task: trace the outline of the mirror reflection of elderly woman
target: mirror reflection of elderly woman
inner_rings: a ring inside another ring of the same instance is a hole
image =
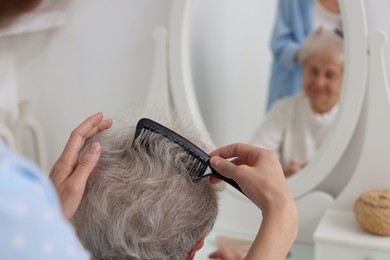
[[[338,104],[340,97],[343,75],[343,42],[340,36],[333,32],[321,30],[318,30],[307,37],[299,53],[298,59],[302,66],[302,78],[304,92],[282,99],[274,104],[264,121],[256,131],[251,142],[256,145],[272,150],[277,151],[286,177],[290,176],[304,167],[313,157],[320,148],[335,122],[339,108]]]
[[[274,102],[284,97],[286,97],[298,92],[302,92],[302,86],[301,67],[297,60],[297,54],[306,37],[311,33],[319,28],[333,31],[336,30],[342,31],[342,22],[340,14],[340,8],[337,0],[278,0],[277,13],[270,45],[272,51],[273,57],[272,71],[269,84],[267,110],[271,108]]]

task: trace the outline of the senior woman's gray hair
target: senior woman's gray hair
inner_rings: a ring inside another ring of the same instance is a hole
[[[344,63],[343,40],[339,35],[332,31],[322,29],[318,29],[309,35],[305,40],[297,55],[297,59],[300,64],[304,64],[306,60],[312,56],[310,55],[321,52],[325,53],[339,60],[339,62]]]
[[[210,184],[207,178],[197,182],[192,181],[191,173],[187,169],[186,164],[192,162],[187,153],[175,143],[155,133],[149,136],[149,145],[146,152],[137,141],[133,149],[132,145],[135,128],[135,124],[131,126],[119,121],[114,121],[114,127],[99,134],[88,142],[82,149],[86,149],[91,142],[99,142],[103,148],[101,157],[96,167],[89,178],[83,198],[73,220],[78,235],[83,245],[92,255],[93,259],[178,259],[183,260],[194,247],[197,241],[211,230],[216,218],[218,209],[218,185]],[[172,125],[166,125],[202,148],[205,148],[197,138],[194,129],[176,122]]]

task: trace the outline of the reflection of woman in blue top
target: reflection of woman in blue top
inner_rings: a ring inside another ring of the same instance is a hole
[[[295,58],[300,47],[308,34],[320,27],[331,30],[341,30],[341,18],[339,14],[339,8],[337,0],[279,0],[273,34],[271,40],[271,49],[274,57],[272,68],[268,96],[267,109],[270,108],[273,102],[283,97],[291,95],[302,90],[301,72],[301,68]]]

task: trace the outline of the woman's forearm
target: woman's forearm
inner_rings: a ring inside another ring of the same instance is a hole
[[[250,260],[284,260],[288,253],[297,234],[297,212],[294,204],[279,209],[281,210],[264,216],[261,227],[245,259]]]

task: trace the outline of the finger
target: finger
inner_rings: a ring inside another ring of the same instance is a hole
[[[210,159],[210,163],[213,168],[219,173],[228,178],[235,179],[238,169],[238,166],[235,165],[229,161],[223,158],[217,156],[214,156]]]
[[[93,133],[96,134],[99,130],[103,130],[109,128],[112,124],[112,120],[106,120],[102,121],[104,115],[100,112],[91,116],[82,122],[72,133],[65,147],[63,152],[55,164],[51,173],[50,176],[53,182],[57,183],[62,182],[67,179],[77,165],[79,153],[87,138],[91,137]]]
[[[103,114],[99,112],[91,116],[85,120],[74,130],[72,132],[69,139],[66,144],[64,149],[61,155],[55,164],[50,174],[50,177],[55,184],[61,183],[66,180],[73,171],[77,164],[78,160],[78,154],[82,147],[89,132],[94,128],[101,122],[103,118]]]
[[[87,139],[95,135],[100,132],[105,130],[111,127],[113,123],[111,119],[106,119],[102,121],[97,125],[98,126],[93,127],[85,137],[85,139]]]
[[[112,119],[106,119],[104,120],[100,123],[98,125],[99,132],[100,132],[109,128],[113,125],[113,123]]]
[[[68,159],[73,159],[75,154],[78,155],[79,152],[86,139],[90,137],[98,132],[98,125],[102,122],[103,118],[103,114],[100,112],[91,116],[82,122],[77,128],[73,130],[62,155],[63,156]]]
[[[90,146],[85,154],[80,160],[73,174],[69,177],[68,182],[69,180],[69,185],[74,185],[75,187],[79,187],[83,192],[88,178],[91,173],[97,164],[99,160],[101,154],[102,148],[100,144],[96,142],[95,142],[90,145]]]
[[[79,205],[85,190],[86,184],[89,176],[93,170],[97,163],[100,157],[101,151],[101,145],[98,143],[93,143],[88,149],[78,165],[76,169],[70,177],[60,186],[63,194],[61,197],[64,216],[70,220],[75,213]]]
[[[79,155],[78,154],[82,146],[87,138],[91,136],[93,133],[97,132],[97,126],[101,123],[103,118],[103,114],[99,112],[83,121],[77,128],[73,130],[62,154],[61,157],[65,157],[64,159],[72,158],[73,160],[75,154]]]
[[[218,156],[227,159],[237,157],[236,163],[239,159],[239,164],[244,164],[253,165],[258,159],[260,155],[261,157],[262,152],[266,151],[268,150],[263,149],[247,144],[237,143],[235,143],[230,145],[222,147],[210,153],[210,156]]]
[[[237,146],[239,146],[239,144],[235,143],[236,144],[231,144],[220,148],[215,150],[214,151],[210,153],[210,157],[214,156],[218,156],[227,159],[225,158],[229,158],[236,157],[235,153],[236,155]]]
[[[229,161],[238,166],[247,164],[247,161],[242,159],[243,158],[235,158],[232,160]]]

